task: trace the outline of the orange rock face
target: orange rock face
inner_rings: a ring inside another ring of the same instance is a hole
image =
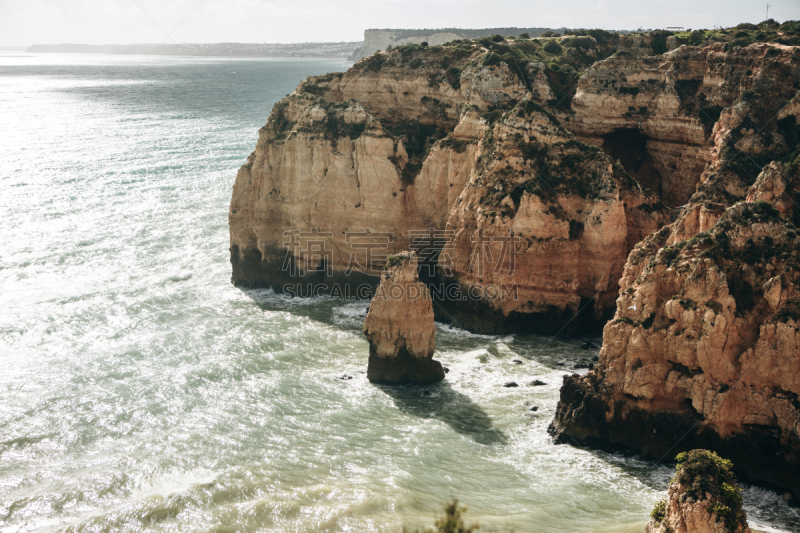
[[[673,453],[691,447],[708,447],[731,459],[749,478],[765,480],[800,494],[800,303],[800,240],[794,228],[795,209],[786,208],[787,189],[796,199],[800,180],[796,167],[788,177],[782,167],[776,164],[766,166],[749,193],[747,199],[770,198],[775,204],[763,200],[741,202],[727,209],[711,228],[673,245],[669,245],[680,222],[649,237],[630,256],[623,275],[615,319],[606,325],[598,366],[587,377],[566,379],[556,419],[551,429],[560,440],[573,439],[636,449],[648,455],[661,455],[674,445]],[[677,444],[675,435],[685,435]]]
[[[229,216],[234,284],[304,294],[308,285],[327,293],[336,285],[375,287],[388,254],[415,248],[413,234],[431,229],[448,234],[446,253],[438,255],[438,277],[424,281],[481,297],[445,298],[435,309],[439,317],[473,330],[489,332],[516,331],[551,333],[600,328],[614,312],[618,279],[636,273],[622,268],[634,245],[678,215],[678,224],[669,232],[670,245],[712,228],[727,207],[742,199],[770,154],[787,150],[794,141],[783,128],[799,107],[793,84],[800,70],[794,48],[757,45],[725,51],[723,44],[680,48],[653,57],[650,36],[619,37],[613,46],[594,44],[580,54],[565,48],[562,55],[568,62],[590,57],[601,59],[585,71],[568,106],[561,73],[542,59],[507,63],[499,54],[513,43],[451,45],[383,52],[362,60],[346,72],[304,80],[294,93],[276,105],[254,151],[236,176]],[[519,41],[519,50],[540,50],[541,44]],[[419,258],[427,266],[436,267],[436,252]],[[664,207],[682,205],[692,196],[692,203],[676,213]],[[615,48],[626,54],[607,57]],[[486,290],[503,297],[485,298]]]
[[[425,384],[444,379],[444,372],[440,363],[432,359],[435,348],[435,324],[431,298],[427,286],[420,281],[417,270],[418,262],[414,253],[405,252],[391,257],[369,309],[363,329],[371,347],[367,375],[371,382],[393,384],[412,383]]]
[[[800,241],[798,237],[800,177],[797,158],[800,130],[796,88],[800,75],[800,56],[795,48],[760,44],[725,52],[722,45],[694,48],[682,47],[664,55],[661,63],[643,57],[653,68],[636,95],[630,87],[606,102],[604,110],[620,109],[624,98],[635,111],[638,105],[664,110],[681,100],[681,89],[695,96],[678,107],[694,106],[695,121],[662,113],[646,117],[636,129],[650,137],[646,146],[667,139],[696,146],[705,166],[697,177],[697,188],[672,223],[647,237],[632,250],[622,272],[614,319],[605,326],[599,364],[585,377],[566,377],[551,432],[558,442],[574,442],[629,451],[656,458],[693,448],[709,448],[732,460],[743,477],[787,489],[800,499],[800,366],[800,293]],[[584,119],[578,110],[573,128],[594,139],[604,136],[602,121]],[[717,109],[719,120],[705,126],[705,141],[699,133],[703,115]],[[676,163],[671,179],[684,184],[686,175]],[[664,87],[647,82],[661,72]],[[669,103],[669,86],[676,92]],[[580,98],[589,104],[596,96]],[[628,66],[628,80],[635,74]]]
[[[457,284],[467,292],[481,292],[473,288],[498,288],[507,297],[469,301],[469,305],[445,303],[450,315],[462,326],[479,331],[496,331],[495,324],[510,321],[525,321],[527,330],[554,334],[584,307],[590,309],[581,315],[589,320],[602,320],[604,312],[613,308],[619,277],[628,252],[634,244],[669,221],[655,195],[644,191],[620,166],[613,164],[599,148],[580,142],[540,105],[524,100],[513,112],[497,121],[481,144],[481,159],[449,216],[446,228],[454,233],[454,250],[446,257],[440,257],[440,270],[452,272],[445,280]],[[580,329],[586,323],[578,320],[571,325]]]

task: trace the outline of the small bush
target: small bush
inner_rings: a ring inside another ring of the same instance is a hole
[[[530,35],[527,33],[523,33],[519,35],[520,40],[521,39],[530,39]]]
[[[544,46],[544,50],[549,53],[557,55],[561,53],[563,49],[562,48],[559,44],[554,41],[550,41]]]
[[[482,61],[482,66],[494,66],[498,65],[502,62],[502,58],[494,52],[490,52],[485,55]]]
[[[586,49],[586,50],[594,48],[596,44],[593,38],[587,37],[574,37],[570,38],[566,38],[562,39],[561,44],[565,47],[569,48]]]
[[[666,516],[666,500],[662,499],[656,503],[653,509],[650,514],[650,515],[655,521],[659,523],[663,521]]]
[[[496,34],[491,37],[491,41],[497,43],[499,43],[505,41],[505,38],[502,36],[498,34]]]

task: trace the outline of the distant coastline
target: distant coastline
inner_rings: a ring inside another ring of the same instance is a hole
[[[346,58],[363,45],[359,42],[318,43],[297,43],[291,44],[269,43],[229,43],[157,44],[101,45],[77,44],[36,44],[26,48],[15,48],[15,50],[31,53],[65,53],[88,54],[143,55],[206,56],[241,57],[313,57]]]

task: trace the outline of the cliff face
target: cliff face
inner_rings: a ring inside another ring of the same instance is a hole
[[[237,285],[293,290],[296,283],[376,283],[386,255],[414,247],[413,233],[432,229],[445,232],[447,253],[438,257],[442,282],[465,293],[476,289],[482,296],[459,303],[447,302],[442,311],[469,328],[490,331],[531,328],[521,320],[532,315],[548,319],[534,321],[534,330],[553,331],[579,311],[582,302],[595,302],[588,315],[595,322],[613,308],[613,291],[628,252],[639,240],[668,220],[656,194],[647,192],[601,150],[581,142],[564,126],[565,113],[551,108],[566,84],[545,61],[584,66],[616,49],[593,42],[588,54],[559,46],[552,54],[536,41],[521,41],[520,50],[488,40],[484,43],[465,42],[446,47],[407,47],[366,58],[347,72],[305,80],[294,93],[276,105],[254,151],[236,178],[230,211],[232,276]],[[498,253],[493,242],[510,238],[514,248],[505,250],[506,273],[494,257],[487,276],[471,267],[475,254]],[[355,244],[366,233],[382,246],[372,249],[372,260]],[[499,300],[485,299],[480,291],[488,285],[508,293]],[[521,57],[503,61],[498,53],[511,50]],[[436,267],[436,252],[423,258],[429,267]],[[616,45],[635,46],[632,39]]]
[[[447,79],[436,57],[410,58],[395,53],[398,65],[384,65],[380,55],[343,74],[307,80],[291,95],[275,106],[267,126],[261,130],[257,147],[237,176],[230,209],[231,245],[235,284],[279,287],[294,280],[290,273],[304,273],[303,280],[340,279],[352,264],[351,257],[361,265],[345,281],[365,280],[375,284],[387,254],[409,249],[409,231],[443,226],[474,165],[478,138],[485,129],[476,116],[461,111],[467,102],[480,110],[522,91],[507,72],[473,73],[468,69],[462,76],[472,81],[459,87],[463,67],[470,58],[469,54],[452,64],[459,77]],[[376,264],[367,265],[366,251],[353,248],[354,233],[368,231],[392,234],[374,242],[385,246],[376,250]],[[306,255],[309,241],[325,240],[323,254]],[[421,64],[410,70],[406,64],[414,58]],[[311,236],[311,227],[326,234]],[[286,269],[287,249],[293,264]],[[299,236],[283,235],[293,231]]]
[[[308,79],[275,107],[253,153],[236,178],[230,211],[232,276],[235,284],[308,294],[308,283],[321,293],[338,284],[375,286],[388,254],[416,248],[425,268],[438,266],[437,275],[424,278],[455,292],[435,307],[441,318],[478,331],[522,330],[555,333],[567,324],[574,329],[600,325],[614,313],[617,280],[639,275],[633,267],[624,270],[625,259],[637,243],[678,216],[665,241],[671,245],[712,227],[727,207],[743,199],[763,165],[787,155],[797,143],[791,123],[799,59],[795,47],[776,45],[681,47],[662,55],[652,55],[666,40],[656,36],[618,36],[597,30],[589,35],[556,39],[501,41],[459,41],[443,46],[405,46],[365,58],[345,73]],[[418,235],[432,230],[440,236],[432,250],[420,250]],[[663,206],[685,203],[679,212]]]
[[[650,57],[615,56],[593,65],[580,81],[571,106],[575,113],[568,125],[581,140],[601,146],[638,180],[660,195],[668,206],[684,205],[694,193],[697,185],[715,171],[721,153],[730,143],[731,131],[746,122],[751,129],[756,130],[763,126],[795,95],[798,64],[795,47],[779,47],[763,44],[727,51],[724,44],[719,43],[700,48],[684,46],[663,55]],[[752,155],[779,148],[760,141],[758,131],[746,134],[751,147],[737,146]],[[761,170],[759,165],[751,170],[753,177]]]
[[[796,229],[800,216],[796,203],[800,189],[798,166],[800,127],[797,88],[800,78],[800,56],[796,48],[757,44],[725,53],[721,44],[698,50],[681,47],[663,58],[691,57],[697,85],[693,102],[702,102],[701,115],[717,105],[717,122],[705,128],[705,141],[695,144],[702,137],[695,124],[673,122],[674,130],[649,118],[636,127],[650,137],[647,148],[669,135],[686,146],[684,153],[701,154],[705,163],[696,190],[679,212],[675,222],[648,236],[631,251],[622,274],[615,318],[605,326],[599,363],[586,377],[566,377],[558,410],[551,431],[559,442],[574,442],[632,451],[653,457],[697,447],[712,448],[731,459],[747,477],[790,489],[797,498],[800,493],[800,380],[800,320],[797,288],[800,250]],[[661,94],[655,105],[675,105],[676,101]],[[680,165],[671,179],[685,182]],[[675,68],[665,62],[658,66],[669,72]],[[585,125],[580,127],[602,133],[598,126]]]
[[[585,306],[592,305],[584,317],[599,319],[613,304],[617,289],[616,285],[627,253],[634,244],[667,221],[655,195],[646,193],[619,165],[614,165],[600,149],[578,141],[551,113],[532,101],[524,100],[493,125],[481,145],[481,158],[450,214],[446,228],[454,233],[453,251],[446,257],[440,257],[440,270],[452,272],[444,280],[457,284],[471,294],[512,287],[517,289],[513,297],[481,299],[455,305],[450,301],[443,304],[457,323],[474,330],[496,332],[496,324],[518,323],[527,330],[555,333]]]
[[[731,459],[749,478],[764,480],[800,495],[800,292],[800,241],[796,232],[797,208],[789,205],[800,189],[798,169],[774,163],[763,170],[744,201],[729,208],[704,231],[673,245],[668,245],[680,222],[651,235],[631,253],[623,275],[615,319],[606,325],[599,363],[588,376],[566,378],[556,418],[551,429],[559,440],[626,449],[653,456],[695,447],[709,447]],[[674,435],[685,436],[676,444]]]

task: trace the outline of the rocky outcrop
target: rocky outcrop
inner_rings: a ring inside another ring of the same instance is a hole
[[[800,494],[800,292],[800,239],[795,228],[800,177],[797,166],[772,163],[765,168],[747,194],[747,200],[724,210],[720,216],[706,217],[698,229],[709,226],[688,239],[672,244],[685,219],[652,234],[633,250],[623,273],[615,318],[606,325],[598,365],[585,377],[566,377],[556,417],[551,429],[559,442],[574,442],[634,451],[653,458],[671,451],[701,447],[716,450],[733,461],[745,476],[791,490],[797,498]]]
[[[413,251],[390,256],[378,288],[369,308],[363,329],[370,346],[370,351],[367,376],[370,381],[375,383],[398,384],[408,383],[425,384],[444,379],[444,372],[440,363],[432,359],[435,348],[435,329],[432,302],[428,288],[419,279],[417,258]]]
[[[751,533],[745,512],[742,508],[742,498],[730,462],[707,450],[694,450],[678,456],[678,470],[669,487],[667,500],[659,502],[651,514],[652,518],[646,527],[645,533]]]
[[[600,361],[586,377],[566,377],[552,431],[557,440],[627,450],[653,457],[692,448],[713,449],[732,459],[745,476],[800,493],[800,343],[798,168],[800,164],[800,23],[766,23],[727,30],[623,36],[595,29],[562,38],[457,40],[442,46],[409,44],[369,56],[344,73],[308,79],[275,107],[255,149],[237,175],[229,213],[234,284],[245,286],[318,294],[342,286],[376,286],[391,253],[415,250],[438,317],[474,331],[564,333],[605,324]]]
[[[510,82],[511,74],[478,73],[476,83],[453,88],[459,78],[450,80],[443,76],[439,58],[430,53],[426,63],[410,72],[406,64],[412,60],[397,52],[392,58],[398,64],[393,66],[379,56],[364,61],[346,73],[307,80],[291,95],[276,105],[266,126],[261,131],[257,147],[237,176],[230,208],[231,248],[234,284],[253,287],[271,286],[281,291],[289,283],[323,282],[376,283],[388,254],[409,249],[411,230],[442,228],[474,165],[479,137],[485,129],[477,115],[460,109],[468,101],[481,110],[508,97],[507,93],[520,92],[519,81]],[[468,51],[452,65],[459,73],[472,54]],[[432,84],[431,76],[442,77]]]

